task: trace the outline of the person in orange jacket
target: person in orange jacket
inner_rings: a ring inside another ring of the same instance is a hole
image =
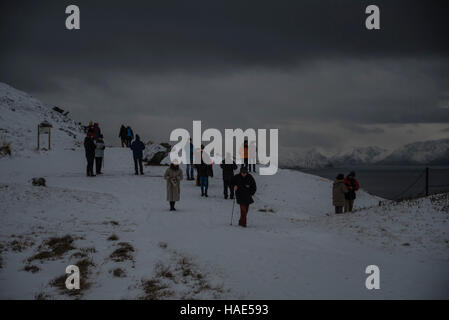
[[[248,166],[249,160],[248,162],[249,157],[248,142],[249,141],[245,140],[243,145],[240,149],[240,157],[243,161],[243,163],[241,166],[242,168],[245,167],[248,169],[249,164]]]

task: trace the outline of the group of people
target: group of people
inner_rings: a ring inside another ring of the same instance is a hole
[[[90,121],[89,125],[85,127],[86,136],[84,140],[84,145],[87,164],[87,168],[86,173],[88,177],[92,177],[102,174],[102,166],[104,162],[104,157],[105,143],[98,123],[94,123]],[[145,144],[140,139],[139,135],[136,134],[134,140],[134,134],[132,130],[129,126],[127,128],[122,125],[120,132],[121,134],[122,147],[125,145],[131,149],[133,153],[134,165],[136,175],[140,174],[143,175],[143,151],[145,148]],[[127,135],[122,135],[122,129],[125,129]],[[95,174],[94,171],[94,163],[95,165]]]
[[[104,155],[105,145],[101,131],[98,123],[93,123],[91,120],[89,124],[85,129],[86,131],[86,136],[84,140],[84,145],[87,162],[87,176],[91,177],[102,174],[101,170],[102,168]],[[95,174],[94,171],[94,162],[95,164]]]
[[[352,212],[354,204],[356,197],[356,192],[359,190],[360,186],[358,182],[355,177],[356,175],[354,171],[351,171],[345,178],[344,174],[338,174],[333,184],[333,205],[335,208],[335,213],[340,214],[344,212]]]
[[[120,128],[119,135],[120,140],[121,138],[121,144],[122,148],[125,147],[130,147],[133,139],[134,139],[134,134],[132,129],[130,126],[126,126],[122,124]]]
[[[241,157],[243,161],[239,173],[235,174],[238,166],[228,153],[220,165],[222,171],[224,199],[235,200],[240,206],[240,213],[239,226],[247,227],[247,216],[250,204],[254,202],[253,197],[257,190],[255,179],[249,172],[256,171],[255,149],[248,145],[248,141],[245,141],[241,149]],[[93,176],[101,174],[104,155],[105,145],[99,124],[91,122],[85,127],[86,133],[84,144],[87,162],[87,176]],[[333,184],[333,204],[336,214],[347,212],[352,212],[356,193],[361,188],[355,177],[355,172],[351,172],[346,176],[339,174]],[[186,167],[187,180],[196,180],[200,188],[202,197],[208,197],[209,177],[213,177],[213,166],[208,156],[203,156],[203,144],[200,151],[201,164],[194,164],[194,147],[191,138],[190,140],[188,153],[190,158],[190,163]],[[143,153],[145,145],[136,133],[135,138],[131,128],[121,125],[119,136],[123,147],[129,147],[133,153],[135,175],[143,175]],[[173,162],[165,172],[164,177],[166,184],[167,200],[170,204],[170,211],[176,211],[175,203],[180,200],[180,182],[183,178],[183,174],[177,162]],[[195,170],[197,174],[196,179],[194,174]],[[94,162],[95,164],[95,175],[94,172]]]
[[[242,166],[239,174],[234,175],[234,171],[238,167],[234,164],[225,164],[223,163],[220,165],[223,170],[223,179],[225,194],[225,199],[227,199],[227,189],[230,189],[230,198],[233,199],[235,194],[235,201],[240,205],[240,213],[239,226],[246,227],[247,225],[247,216],[250,204],[254,202],[253,197],[257,190],[256,182],[252,175],[248,173],[248,170],[246,166]],[[183,178],[182,170],[179,168],[179,164],[175,160],[165,172],[164,177],[166,181],[166,186],[167,200],[170,205],[170,211],[176,211],[175,203],[180,200],[180,183]],[[208,179],[212,166],[211,164],[207,164],[203,162],[197,166],[197,170],[200,181],[201,191],[201,195],[207,197]],[[188,180],[195,180],[191,178]]]
[[[247,161],[242,164],[239,174],[233,174],[238,168],[238,166],[228,153],[220,165],[222,171],[224,199],[235,199],[240,206],[240,214],[239,225],[243,227],[247,227],[247,216],[250,204],[254,202],[252,198],[256,192],[257,188],[255,180],[249,172],[249,165]],[[204,146],[202,145],[199,155],[201,159],[201,164],[194,164],[194,147],[191,139],[187,149],[190,159],[190,163],[186,165],[186,170],[187,180],[196,180],[196,184],[201,188],[201,197],[208,197],[209,177],[213,177],[213,166],[212,162],[208,156],[203,154]],[[182,170],[179,168],[179,164],[175,162],[166,170],[164,177],[167,181],[167,200],[170,204],[170,211],[176,211],[175,204],[180,198],[180,182],[183,178]],[[247,141],[245,141],[246,149],[248,149]],[[198,174],[195,179],[194,171]],[[247,158],[248,160],[248,152],[246,152]],[[253,169],[255,172],[255,163]]]

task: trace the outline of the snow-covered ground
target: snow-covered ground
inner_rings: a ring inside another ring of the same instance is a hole
[[[222,199],[221,171],[215,167],[215,176],[210,183],[209,198],[201,198],[199,189],[190,181],[182,181],[182,199],[177,205],[178,212],[170,212],[165,197],[165,182],[162,177],[165,167],[145,167],[145,176],[134,176],[130,149],[108,148],[105,154],[104,176],[86,178],[84,152],[80,149],[71,150],[57,149],[52,151],[0,159],[0,249],[1,253],[0,298],[51,299],[138,299],[217,298],[256,299],[359,298],[364,299],[395,298],[449,298],[449,244],[447,195],[435,200],[425,199],[410,203],[379,205],[379,198],[360,192],[356,203],[357,213],[335,216],[331,204],[331,182],[322,178],[289,170],[281,170],[274,176],[255,176],[259,188],[248,217],[248,229],[235,226],[239,214],[236,206],[233,226],[230,226],[232,201]],[[61,278],[68,264],[82,265],[82,291],[77,295],[71,295],[61,287]],[[381,290],[365,289],[365,267],[372,264],[380,266]],[[47,182],[47,187],[32,187],[29,179],[43,176]]]
[[[80,147],[83,136],[78,125],[70,118],[53,111],[36,99],[0,82],[0,145],[10,145],[12,156],[0,156],[0,299],[247,299],[359,298],[364,299],[395,298],[449,298],[449,241],[448,226],[449,208],[447,195],[398,204],[390,203],[361,191],[356,202],[357,212],[336,216],[331,205],[331,181],[295,171],[281,170],[274,176],[255,176],[258,186],[255,204],[251,206],[246,230],[235,225],[240,214],[236,205],[233,226],[230,225],[233,201],[223,199],[220,168],[215,168],[215,178],[210,180],[209,198],[201,198],[199,189],[190,181],[182,181],[181,201],[177,205],[178,212],[169,212],[165,194],[164,167],[145,167],[145,176],[135,176],[130,149],[106,148],[103,176],[86,178],[84,152]],[[52,125],[52,151],[36,151],[36,125],[45,120]],[[81,290],[74,293],[65,289],[65,268],[73,263],[81,270]],[[365,289],[366,267],[373,264],[380,267],[380,290]],[[35,177],[45,177],[47,187],[32,187],[30,180]],[[155,144],[149,146],[145,156],[151,158],[162,147]]]

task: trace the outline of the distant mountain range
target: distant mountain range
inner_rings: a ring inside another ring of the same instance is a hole
[[[311,149],[307,151],[300,151],[282,150],[280,153],[280,166],[286,168],[312,168],[335,167],[353,166],[374,165],[449,165],[449,138],[445,139],[433,140],[410,143],[392,151],[382,148],[374,146],[362,147],[355,147],[348,151],[328,156],[316,149]]]

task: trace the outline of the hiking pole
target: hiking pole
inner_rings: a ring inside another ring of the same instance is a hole
[[[230,225],[232,226],[233,220],[233,216],[235,204],[236,201],[234,197],[234,199],[232,208],[231,223]]]

